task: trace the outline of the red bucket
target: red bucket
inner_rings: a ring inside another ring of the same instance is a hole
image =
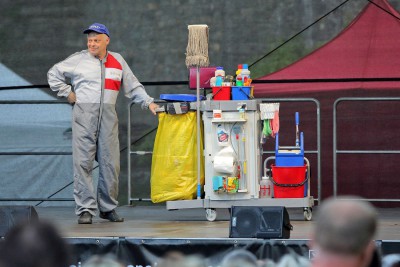
[[[303,198],[305,190],[305,183],[307,182],[307,178],[306,174],[307,170],[307,165],[302,166],[278,167],[272,164],[272,179],[271,179],[274,184],[274,198]]]
[[[231,87],[229,86],[220,86],[216,87],[212,87],[213,99],[214,100],[230,100],[231,98]]]

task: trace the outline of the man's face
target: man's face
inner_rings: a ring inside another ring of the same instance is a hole
[[[87,35],[87,44],[89,53],[94,56],[101,59],[106,55],[106,50],[109,43],[109,37],[105,34],[99,34],[95,32],[92,32]]]

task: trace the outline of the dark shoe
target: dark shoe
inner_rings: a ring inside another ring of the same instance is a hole
[[[86,212],[83,212],[79,215],[78,224],[92,224],[92,216],[89,212],[85,211]]]
[[[113,211],[105,212],[100,212],[99,218],[100,216],[100,218],[108,220],[112,222],[123,222],[124,220],[124,218],[120,217],[119,216],[116,212],[115,210],[111,210]]]

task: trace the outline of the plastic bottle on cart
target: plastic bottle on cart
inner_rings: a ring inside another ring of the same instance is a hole
[[[242,119],[246,119],[245,109],[242,107],[241,106],[238,110],[239,114],[239,118]]]
[[[218,124],[217,129],[217,133],[218,145],[221,146],[228,146],[229,144],[229,136],[227,132],[222,126],[221,124]]]
[[[225,76],[225,70],[224,72],[223,67],[217,67],[215,73],[216,81],[215,85],[218,86],[222,86]]]
[[[236,72],[236,76],[237,75],[241,74],[242,68],[243,70],[243,66],[244,65],[240,64],[239,63],[238,68]]]
[[[259,198],[272,198],[273,196],[273,184],[269,177],[267,176],[263,176],[260,182],[260,191]]]
[[[236,86],[243,86],[243,80],[240,74],[239,74],[236,79]]]
[[[240,78],[240,79],[239,83],[243,81],[242,80],[241,78],[242,78],[241,74],[242,68],[242,64],[240,64],[239,63],[238,68],[236,72],[236,79],[235,83],[236,81],[236,86],[241,86],[243,85],[238,85],[238,78]]]
[[[242,64],[241,77],[242,77],[243,85],[245,86],[249,86],[250,72],[250,70],[248,68],[248,64]]]

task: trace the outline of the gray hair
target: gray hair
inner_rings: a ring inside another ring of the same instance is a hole
[[[206,265],[205,260],[203,256],[194,254],[195,255],[185,255],[182,253],[178,251],[173,251],[167,253],[158,264],[157,266],[160,267],[206,267]]]
[[[377,214],[375,209],[369,202],[362,200],[353,200],[341,198],[330,198],[323,202],[317,214],[317,219],[315,227],[314,237],[315,241],[323,250],[341,254],[356,255],[360,254],[368,245],[373,240],[377,226]]]
[[[286,254],[280,259],[276,266],[277,267],[306,267],[310,266],[310,262],[307,258],[297,255],[290,254]]]
[[[85,267],[124,267],[114,256],[110,255],[93,255],[95,256],[91,256],[86,262],[84,262],[82,266]]]
[[[400,254],[388,254],[382,258],[382,267],[395,267],[400,266]]]
[[[228,253],[223,259],[221,265],[223,267],[257,267],[258,265],[258,261],[255,255],[252,253],[244,249],[237,249]]]

